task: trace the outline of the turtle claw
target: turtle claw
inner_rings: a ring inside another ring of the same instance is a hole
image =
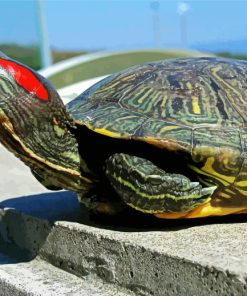
[[[215,190],[216,190],[217,186],[210,186],[212,187],[208,187],[202,188],[201,192],[202,194],[200,195],[205,196],[211,196]]]

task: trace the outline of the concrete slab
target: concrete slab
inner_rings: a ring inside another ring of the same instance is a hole
[[[4,240],[21,248],[27,250],[33,259],[37,256],[58,267],[78,276],[85,276],[92,275],[108,283],[128,289],[138,295],[247,295],[247,229],[246,225],[247,217],[243,215],[221,218],[192,220],[188,221],[162,221],[151,218],[147,219],[142,216],[126,216],[119,219],[90,217],[86,211],[80,210],[75,195],[63,191],[63,193],[51,193],[6,200],[0,204],[4,208],[0,212],[0,234]],[[17,211],[10,210],[5,207],[14,207]]]
[[[16,258],[7,255],[9,252],[0,254],[0,296],[18,296],[22,295],[37,296],[43,295],[48,296],[67,295],[84,296],[112,296],[116,295],[123,296],[130,296],[134,293],[128,292],[121,288],[104,282],[99,279],[92,276],[82,277],[78,277],[72,274],[57,268],[38,258],[31,260],[27,260],[23,261],[23,257]],[[1,250],[3,246],[1,242]],[[9,245],[5,247],[9,249]]]

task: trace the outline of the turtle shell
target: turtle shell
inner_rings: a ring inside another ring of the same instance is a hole
[[[187,59],[166,60],[135,66],[110,76],[91,87],[70,103],[67,107],[75,121],[79,124],[85,125],[96,132],[107,136],[116,138],[140,140],[159,147],[173,151],[183,151],[190,154],[193,163],[190,167],[205,178],[213,179],[216,183],[223,185],[224,189],[218,194],[219,200],[234,196],[236,191],[241,192],[243,196],[247,196],[247,163],[244,156],[247,143],[246,123],[247,117],[247,61],[217,58],[185,58]]]
[[[74,100],[67,106],[75,121],[85,125],[98,132],[113,137],[139,139],[145,141],[152,141],[158,145],[173,149],[185,149],[190,152],[202,139],[204,145],[211,147],[235,149],[240,149],[239,130],[243,130],[246,124],[247,114],[246,96],[247,82],[247,62],[236,60],[213,58],[198,58],[196,59],[183,59],[159,61],[136,66],[110,76],[91,87]]]

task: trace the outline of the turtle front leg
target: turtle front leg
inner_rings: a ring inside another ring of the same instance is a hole
[[[111,184],[123,201],[130,206],[135,209],[145,213],[151,213],[157,215],[165,213],[169,215],[159,218],[172,218],[173,213],[179,214],[175,218],[183,217],[183,213],[186,213],[206,203],[209,199],[216,187],[211,187],[203,188],[199,182],[192,182],[184,175],[167,173],[148,160],[138,157],[120,153],[121,154],[114,154],[106,160],[106,164],[105,173]]]

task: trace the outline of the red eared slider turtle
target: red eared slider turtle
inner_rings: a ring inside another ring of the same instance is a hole
[[[80,200],[95,210],[101,212],[114,212],[122,202],[137,210],[155,215],[160,218],[186,218],[243,213],[247,211],[247,73],[247,62],[217,58],[194,58],[159,61],[136,66],[112,75],[93,86],[74,100],[65,108],[57,93],[48,81],[32,70],[2,54],[0,58],[0,142],[29,166],[36,177],[46,187],[54,189],[63,188],[77,192]]]

